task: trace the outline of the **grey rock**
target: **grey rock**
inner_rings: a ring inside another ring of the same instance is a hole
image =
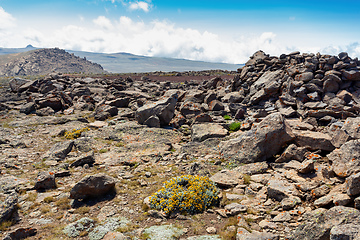
[[[330,232],[333,227],[341,225],[345,223],[350,224],[360,224],[360,220],[359,219],[360,215],[360,211],[353,208],[346,207],[342,206],[337,206],[327,210],[322,211],[315,215],[307,222],[302,223],[292,232],[288,238],[291,240],[303,239],[304,240],[315,240],[330,239]]]
[[[263,161],[271,157],[279,152],[284,144],[292,140],[293,136],[291,130],[286,123],[283,117],[280,113],[275,113],[268,116],[261,121],[257,127],[244,133],[237,138],[226,141],[220,142],[220,150],[224,157],[236,160],[241,163],[250,163]]]
[[[37,233],[37,229],[33,227],[21,227],[12,231],[7,234],[6,235],[3,239],[4,240],[16,240],[25,239],[29,237],[35,236]]]
[[[12,216],[17,210],[18,196],[16,192],[12,192],[11,194],[7,195],[5,201],[0,204],[0,224],[4,222],[5,221],[9,220]]]
[[[77,183],[75,185],[71,190],[70,193],[70,198],[77,199],[83,199],[91,197],[98,197],[108,193],[109,192],[113,190],[114,190],[115,184],[115,180],[111,177],[104,174],[95,174],[97,175],[87,176],[82,179]]]
[[[110,117],[116,116],[118,114],[118,110],[116,107],[104,104],[100,104],[96,106],[95,110],[94,117],[96,120],[103,121]]]
[[[108,233],[122,227],[124,228],[128,225],[129,221],[125,218],[110,218],[101,223],[101,224],[90,231],[88,237],[89,235],[89,240],[99,240],[103,239],[106,235]]]
[[[221,138],[226,136],[229,134],[227,129],[220,125],[215,123],[206,123],[204,124],[194,124],[191,129],[191,135],[192,141],[203,141],[209,138]]]
[[[208,104],[209,106],[209,110],[212,111],[221,111],[225,109],[225,107],[223,103],[218,100],[214,100],[212,101]]]
[[[145,120],[143,124],[149,127],[161,128],[160,127],[161,125],[159,117],[155,115],[150,116],[148,119]]]
[[[302,73],[295,76],[295,81],[299,81],[308,82],[314,78],[314,74],[311,72],[304,72],[306,73]]]
[[[243,174],[251,175],[258,174],[266,172],[266,171],[269,167],[267,163],[268,162],[262,161],[264,162],[259,162],[242,165],[232,170],[240,173]]]
[[[269,198],[272,198],[278,200],[276,201],[281,201],[285,198],[292,197],[292,195],[297,195],[298,193],[297,189],[295,188],[294,184],[288,182],[284,180],[278,179],[273,178],[268,181],[267,188],[267,193]]]
[[[351,203],[352,202],[352,198],[346,194],[340,193],[338,194],[334,194],[333,200],[333,204],[336,206],[345,206]]]
[[[301,173],[305,174],[308,173],[312,172],[314,169],[314,161],[312,160],[307,160],[303,162],[302,162],[299,168],[298,167],[298,172]]]
[[[236,215],[242,212],[246,212],[248,207],[244,205],[237,203],[231,203],[227,205],[223,208],[228,211],[230,215]]]
[[[178,95],[177,91],[171,90],[158,101],[153,103],[146,104],[138,109],[137,110],[135,114],[135,117],[138,122],[138,123],[142,124],[151,116],[156,115],[160,120],[161,125],[168,125],[173,117],[174,116],[175,106],[177,102],[178,96]]]
[[[56,188],[55,175],[55,173],[53,172],[43,171],[45,172],[39,172],[37,176],[34,188],[37,190],[43,190]]]
[[[360,172],[357,173],[350,176],[346,179],[346,190],[348,195],[352,196],[359,195],[360,193]]]
[[[21,106],[20,111],[20,113],[30,114],[30,113],[35,111],[36,109],[36,104],[33,102],[29,102]]]
[[[124,97],[126,98],[118,98],[114,100],[105,102],[105,104],[109,105],[110,106],[114,106],[118,108],[124,108],[128,107],[130,102],[130,98],[128,97]]]
[[[285,211],[283,212],[282,212],[275,216],[272,220],[272,221],[277,222],[287,222],[291,220],[292,218],[289,212]]]
[[[87,231],[89,232],[95,225],[95,221],[92,219],[85,217],[77,221],[66,226],[63,230],[63,233],[68,236],[66,237],[72,238],[79,237],[81,232],[83,231]]]
[[[360,140],[351,140],[343,144],[339,149],[335,149],[334,151],[327,155],[328,159],[332,162],[332,166],[333,170],[337,176],[342,177],[344,178],[349,176],[354,173],[360,172]]]
[[[359,139],[360,137],[360,117],[353,118],[349,117],[350,118],[347,118],[342,127],[341,130],[345,131],[351,138],[355,139]]]
[[[354,199],[354,206],[356,209],[360,209],[360,196]]]
[[[255,104],[269,96],[276,94],[278,92],[281,85],[281,80],[284,75],[284,71],[282,70],[278,70],[273,72],[269,71],[270,72],[265,72],[258,80],[251,85],[249,95],[251,104]]]
[[[76,167],[86,165],[84,164],[93,165],[95,163],[94,152],[92,151],[86,152],[88,153],[83,154],[75,159],[70,165],[70,167]]]
[[[244,233],[244,231],[241,232],[243,233],[239,233],[239,230],[236,236],[236,240],[279,240],[279,235],[273,234],[274,233],[262,232],[253,231],[250,233]]]
[[[305,153],[309,150],[306,149],[306,147],[298,147],[294,144],[290,144],[280,156],[280,157],[275,160],[275,162],[279,163],[288,161],[293,160],[303,161]]]
[[[74,146],[78,151],[83,152],[90,152],[92,150],[92,146],[93,140],[91,137],[80,137],[74,141]]]
[[[200,114],[201,114],[202,110],[201,109],[201,105],[198,103],[190,101],[184,101],[181,105],[179,110],[183,116],[187,118],[191,118],[196,116]]]
[[[353,240],[360,239],[360,230],[359,225],[355,224],[345,224],[341,225],[335,226],[331,229],[330,234],[330,240]]]
[[[221,171],[217,173],[210,178],[210,180],[214,181],[219,187],[230,188],[228,187],[233,187],[239,184],[240,183],[240,179],[242,176],[241,174],[235,171],[227,170],[221,170]]]
[[[18,92],[20,87],[25,84],[31,81],[24,79],[23,79],[16,77],[14,78],[9,81],[9,85],[11,89],[11,91],[16,92]]]
[[[74,144],[74,141],[64,141],[66,142],[61,142],[57,143],[51,147],[49,151],[44,155],[44,158],[53,158],[56,160],[61,160],[65,159],[69,152],[71,151]]]
[[[177,239],[183,234],[183,230],[176,227],[172,225],[163,225],[161,226],[153,226],[145,229],[144,232],[144,233],[148,234],[148,239],[151,240],[156,240],[160,239],[167,240],[173,240]]]
[[[352,70],[348,70],[350,71],[345,71],[344,70],[343,75],[347,80],[356,81],[360,81],[360,71]]]
[[[301,204],[301,199],[299,197],[293,196],[289,196],[291,197],[285,198],[281,201],[281,205],[284,210],[290,210],[295,208],[297,204],[298,205]]]
[[[319,132],[309,131],[305,131],[293,130],[293,134],[295,135],[295,141],[297,145],[301,147],[305,147],[311,150],[318,150],[331,151],[335,149],[331,142],[332,138],[327,134]]]
[[[55,114],[55,111],[50,107],[44,107],[46,108],[37,109],[36,111],[36,115],[41,116],[50,116]]]

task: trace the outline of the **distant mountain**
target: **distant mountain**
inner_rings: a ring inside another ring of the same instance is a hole
[[[217,69],[235,71],[244,65],[236,64],[214,63],[210,62],[196,61],[181,59],[168,58],[160,57],[150,57],[135,55],[127,53],[114,53],[112,54],[96,53],[77,51],[73,51],[69,50],[69,52],[73,53],[78,56],[83,57],[91,61],[96,62],[102,65],[104,69],[110,72],[117,73],[149,72],[160,71],[168,72],[173,71],[177,71],[181,72],[186,71],[197,71]]]
[[[14,76],[37,75],[44,75],[52,72],[73,73],[77,72],[88,73],[103,73],[105,72],[101,65],[91,62],[60,49],[56,48],[49,49],[39,49],[28,51],[20,52],[21,50],[17,53],[2,55],[0,57],[0,76]],[[29,45],[26,49],[30,49]]]
[[[85,58],[90,61],[101,65],[106,71],[116,73],[124,73],[147,72],[162,71],[166,72],[175,71],[197,71],[217,69],[235,71],[244,65],[240,64],[235,64],[217,63],[180,59],[157,57],[150,57],[135,55],[127,53],[115,53],[111,54],[66,50],[68,52],[80,57]],[[0,48],[0,55],[7,54],[25,52],[31,50],[37,49],[30,45],[25,48]]]

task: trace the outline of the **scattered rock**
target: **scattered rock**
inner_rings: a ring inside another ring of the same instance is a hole
[[[103,195],[113,190],[115,186],[115,181],[113,178],[103,174],[95,174],[97,175],[87,176],[85,177],[81,180],[71,189],[70,194],[70,198],[77,199],[83,199],[91,197],[98,197]]]

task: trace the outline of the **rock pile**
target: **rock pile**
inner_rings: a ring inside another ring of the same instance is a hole
[[[61,49],[54,48],[52,49],[42,49],[34,50],[23,53],[17,54],[5,55],[0,57],[0,76],[21,76],[44,75],[54,72],[69,73],[103,73],[105,72],[101,65],[89,61],[84,58],[80,58]]]
[[[140,82],[129,78],[76,78],[58,74],[52,74],[34,81],[15,78],[10,81],[13,100],[1,102],[4,128],[0,131],[0,147],[4,157],[0,165],[7,172],[0,187],[1,193],[7,196],[14,191],[48,190],[44,194],[53,194],[56,201],[51,211],[59,211],[60,201],[67,202],[71,198],[90,202],[88,211],[92,229],[96,225],[90,218],[106,219],[125,215],[131,221],[141,211],[138,200],[146,198],[142,210],[148,212],[149,197],[165,180],[184,174],[209,176],[222,191],[220,205],[199,215],[207,225],[196,226],[193,219],[178,213],[167,215],[150,209],[147,221],[139,217],[139,226],[122,229],[121,237],[158,235],[153,221],[165,223],[175,218],[183,223],[183,229],[173,230],[184,239],[196,239],[195,235],[211,234],[202,237],[209,239],[281,239],[358,239],[360,220],[360,116],[360,62],[341,52],[338,56],[293,53],[272,57],[258,50],[234,78],[220,76],[201,82],[160,82],[145,78]],[[66,214],[50,221],[61,219],[70,226],[78,224],[77,207],[69,203],[64,207]],[[34,187],[26,184],[26,179],[16,178],[20,170],[19,163],[35,181]],[[84,199],[98,198],[116,188],[116,197],[106,203]],[[26,197],[19,197],[19,207],[31,210],[28,192]],[[33,222],[39,215],[40,208],[30,213],[26,220]],[[112,235],[114,228],[106,228],[100,236]],[[33,158],[31,165],[22,157],[25,153]],[[230,127],[234,122],[239,124],[240,130]],[[68,134],[73,129],[80,135]],[[15,211],[9,207],[4,213]],[[96,227],[102,229],[106,222]],[[41,141],[34,142],[34,135]],[[16,134],[23,134],[20,140]]]

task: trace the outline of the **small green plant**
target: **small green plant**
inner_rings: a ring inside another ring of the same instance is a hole
[[[224,115],[223,118],[225,120],[231,120],[231,116],[227,115]]]
[[[100,148],[99,153],[104,153],[108,152],[108,149],[107,149],[103,148],[105,149],[101,149]]]
[[[88,131],[91,130],[87,127],[80,129],[74,129],[71,131],[66,131],[64,135],[65,138],[68,139],[75,139],[80,137],[82,132]]]
[[[152,195],[150,199],[150,207],[159,210],[163,210],[167,214],[174,212],[179,212],[181,213],[185,212],[191,214],[201,213],[208,208],[217,204],[219,199],[218,196],[219,192],[215,185],[216,184],[207,177],[187,175],[184,175],[179,177],[175,177],[164,183],[163,187],[157,192]]]
[[[234,132],[239,130],[241,125],[241,123],[239,122],[232,122],[229,126],[230,131]]]

